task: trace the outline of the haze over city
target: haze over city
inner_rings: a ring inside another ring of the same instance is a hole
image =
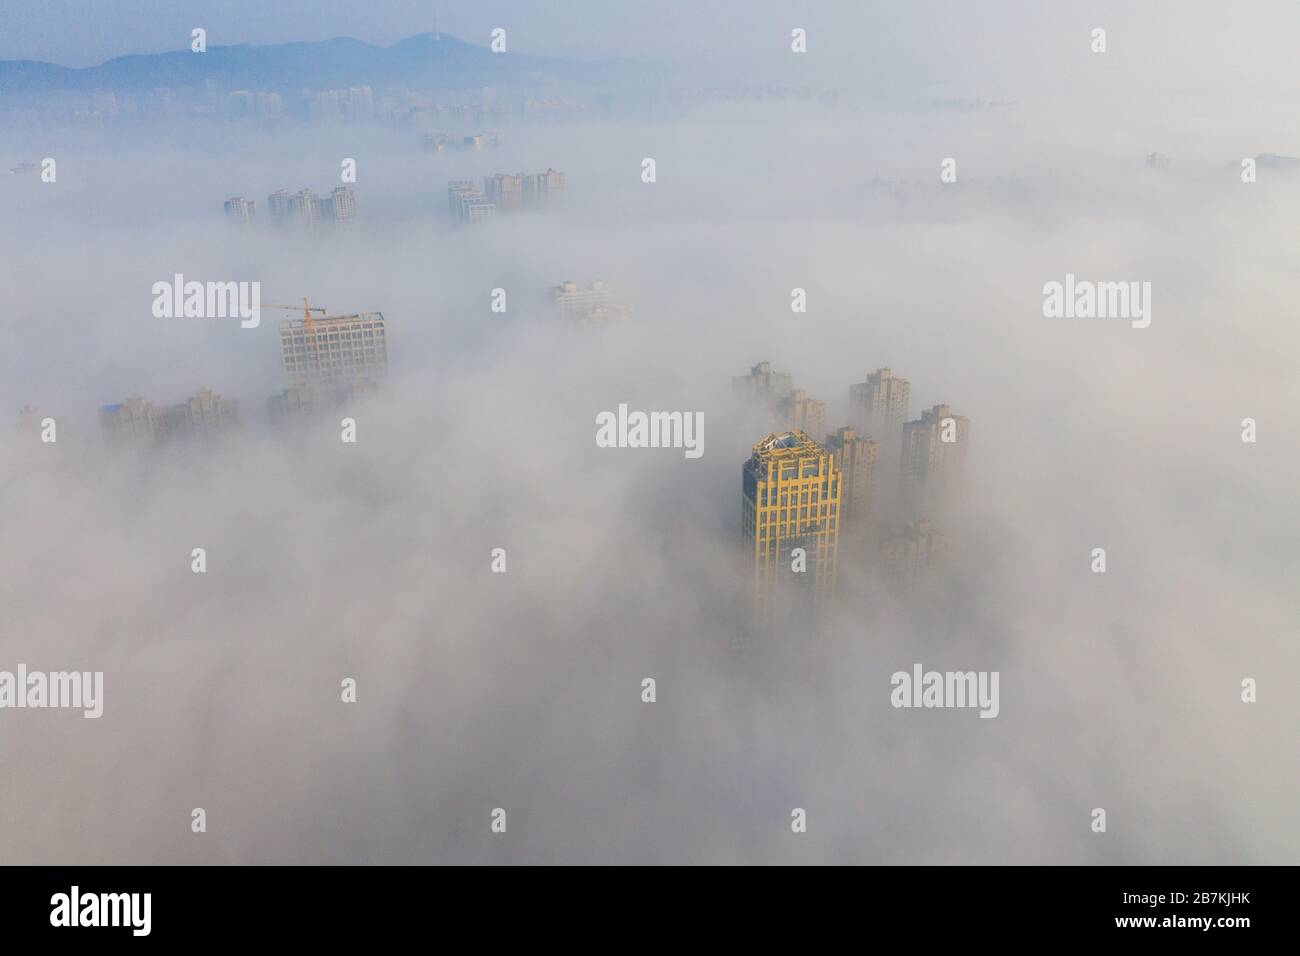
[[[156,86],[149,59],[84,83],[58,71],[0,63],[0,259],[0,669],[103,672],[102,716],[35,708],[0,710],[0,858],[17,863],[1294,863],[1298,856],[1295,542],[1300,539],[1295,227],[1300,206],[1295,4],[1108,4],[1082,12],[1028,3],[626,4],[412,3],[89,3],[64,0],[8,11],[0,57],[83,70],[135,53],[215,57],[223,46],[360,41],[327,89],[230,69]],[[842,476],[829,436],[847,425],[875,443],[867,517],[816,533],[822,561],[756,621],[755,515],[769,506],[746,463],[796,447]],[[997,713],[891,702],[892,676],[923,671],[999,674]],[[156,314],[154,285],[194,281],[260,284],[261,320]],[[1147,282],[1146,317],[1048,317],[1046,285]],[[700,447],[607,447],[598,416],[668,411],[702,424]],[[906,469],[906,426],[936,407],[961,427],[960,466]],[[909,384],[908,414],[877,435],[850,390],[884,369]],[[340,316],[366,343],[328,383],[320,352]],[[762,362],[786,381],[770,396],[743,384]]]

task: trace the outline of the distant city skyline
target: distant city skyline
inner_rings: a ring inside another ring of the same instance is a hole
[[[628,57],[669,63],[717,78],[734,77],[752,83],[766,74],[839,86],[864,86],[889,94],[965,87],[965,93],[994,97],[1025,87],[1033,76],[1044,78],[1068,46],[1054,34],[1051,13],[1030,0],[1000,0],[987,11],[963,5],[947,5],[941,18],[923,4],[912,10],[878,0],[840,0],[793,9],[781,0],[701,5],[690,0],[665,0],[650,6],[574,0],[559,7],[540,7],[525,0],[483,0],[473,3],[389,0],[369,6],[363,19],[349,0],[288,0],[271,6],[254,0],[201,1],[180,6],[161,0],[119,0],[112,5],[85,0],[50,0],[41,4],[12,4],[0,42],[0,60],[36,60],[79,68],[97,65],[113,57],[184,50],[193,27],[204,26],[213,45],[319,42],[344,35],[380,46],[436,30],[486,47],[492,28],[507,27],[515,53],[573,59]],[[1251,87],[1285,88],[1291,66],[1284,30],[1261,37],[1252,28],[1272,15],[1283,21],[1294,12],[1287,0],[1260,3],[1254,17],[1238,20],[1219,17],[1220,4],[1206,1],[1180,3],[1177,41],[1185,52],[1182,73],[1166,72],[1147,78],[1170,92],[1195,82],[1197,75],[1231,64]],[[1164,10],[1100,0],[1094,16],[1106,19],[1113,29],[1144,33],[1161,27]],[[817,55],[791,74],[785,45],[791,26],[806,27]],[[1257,54],[1247,62],[1233,61],[1232,53],[1248,35]],[[1128,58],[1124,69],[1132,81],[1141,75],[1141,62]],[[1008,43],[1007,22],[1015,23],[1024,42]]]

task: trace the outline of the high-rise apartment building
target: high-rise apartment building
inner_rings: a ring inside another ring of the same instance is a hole
[[[931,516],[942,512],[958,489],[967,451],[970,425],[969,418],[953,415],[948,405],[937,405],[924,411],[920,419],[905,423],[903,427],[901,471],[900,476],[904,505],[913,517]]]
[[[486,199],[496,204],[498,209],[503,212],[512,211],[523,207],[525,203],[525,181],[527,177],[523,174],[505,174],[499,173],[485,179],[484,192]]]
[[[386,376],[387,366],[385,322],[381,312],[367,312],[354,315],[330,317],[313,320],[310,329],[304,319],[281,321],[280,330],[283,368],[288,386],[329,388],[359,383],[374,383]]]
[[[245,224],[249,223],[253,220],[255,211],[255,201],[240,197],[234,197],[225,202],[224,206],[226,218],[234,222]]]
[[[184,403],[176,405],[169,409],[167,431],[170,436],[206,440],[212,439],[235,428],[239,424],[238,400],[222,398],[207,388],[201,388]]]
[[[314,96],[307,96],[304,103],[310,120],[330,122],[344,120],[351,122],[362,121],[373,118],[376,114],[375,100],[373,90],[369,85],[344,89],[319,90]]]
[[[323,397],[317,389],[304,386],[296,386],[283,390],[279,395],[271,396],[268,400],[268,412],[273,423],[277,425],[285,425],[291,422],[314,418],[324,407]]]
[[[742,400],[760,402],[774,409],[781,400],[789,395],[793,388],[791,374],[773,371],[770,362],[762,361],[752,367],[751,372],[748,376],[737,376],[732,379],[732,393]]]
[[[910,385],[907,379],[895,377],[889,368],[880,368],[868,376],[866,382],[850,385],[850,399],[851,417],[856,428],[862,433],[889,447],[895,443],[909,414]]]
[[[283,390],[280,394],[268,398],[268,413],[273,424],[283,427],[319,418],[333,409],[348,407],[361,395],[372,390],[373,382],[359,380],[325,388],[313,386],[297,385]]]
[[[375,107],[373,91],[370,86],[362,86],[349,88],[345,98],[341,104],[345,118],[350,121],[366,120],[375,117]]]
[[[449,150],[478,150],[486,148],[495,148],[499,146],[499,134],[483,132],[462,136],[456,136],[447,133],[429,132],[422,137],[424,150],[439,153]]]
[[[258,116],[269,119],[278,119],[283,113],[282,97],[279,93],[269,92],[257,92],[256,97],[256,112]]]
[[[465,196],[482,195],[472,180],[449,181],[447,189],[449,211],[453,217],[459,220],[461,216],[462,202]]]
[[[879,446],[875,441],[857,436],[853,427],[843,427],[827,435],[825,449],[831,456],[841,480],[840,503],[840,530],[842,536],[851,535],[857,540],[861,540],[869,526],[874,488],[876,462]]]
[[[789,609],[819,609],[831,593],[834,583],[840,523],[841,478],[832,457],[802,431],[772,433],[753,446],[752,455],[742,468],[742,530],[748,561],[752,562],[754,611],[757,623],[769,623],[774,610],[783,606],[785,597],[794,598]],[[794,549],[803,549],[803,558],[795,558]]]
[[[565,186],[565,174],[549,168],[545,173],[531,174],[518,173],[514,174],[499,173],[485,178],[483,194],[486,200],[495,204],[499,212],[511,212],[523,208],[537,206],[563,193]]]
[[[341,186],[333,189],[328,197],[320,197],[308,188],[292,195],[284,190],[278,190],[267,197],[267,217],[275,224],[280,226],[293,225],[302,227],[325,226],[349,222],[357,218],[358,212],[355,194],[351,187]],[[252,203],[248,202],[248,210],[250,220],[252,216]],[[231,215],[231,201],[227,205],[227,216]]]
[[[225,102],[227,116],[234,119],[249,119],[256,118],[265,121],[277,120],[283,116],[283,102],[280,94],[271,92],[260,92],[245,90],[237,90],[229,93]]]
[[[459,223],[471,223],[484,221],[494,217],[496,212],[496,205],[485,197],[470,180],[451,181],[448,185],[449,209],[454,220]]]
[[[99,417],[101,428],[109,445],[116,447],[154,445],[167,440],[210,440],[235,428],[239,424],[238,401],[223,398],[206,388],[201,388],[185,402],[168,407],[134,396],[119,404],[101,406]]]
[[[943,563],[948,554],[949,542],[927,519],[906,523],[897,533],[883,539],[881,549],[882,575],[894,585],[903,586],[914,583],[925,574]]]
[[[316,92],[315,96],[307,101],[309,119],[313,121],[330,121],[337,120],[342,117],[343,99],[344,93],[340,90],[322,90]]]
[[[551,290],[552,305],[563,320],[583,325],[603,325],[629,317],[630,309],[615,300],[603,280],[593,279],[590,287],[583,289],[575,282],[567,280]]]
[[[803,389],[795,389],[779,401],[775,411],[780,427],[786,430],[796,430],[812,435],[825,433],[826,402],[809,398]]]
[[[99,421],[107,443],[114,447],[135,447],[152,445],[167,435],[167,410],[155,407],[153,403],[133,394],[122,403],[102,406],[99,413]]]
[[[288,220],[295,224],[310,226],[315,224],[319,207],[319,198],[311,189],[303,189],[298,193],[289,197],[287,212]]]
[[[286,219],[289,213],[289,203],[291,196],[286,190],[280,189],[269,195],[267,201],[267,211],[269,218],[273,221],[282,221]]]
[[[242,118],[255,116],[256,110],[256,96],[254,92],[246,90],[237,90],[229,93],[227,99],[228,113],[233,118]]]
[[[354,191],[350,188],[345,186],[340,186],[333,189],[331,193],[330,206],[331,219],[335,222],[342,223],[354,220],[357,216],[357,205]]]
[[[565,176],[561,172],[548,168],[545,172],[526,177],[524,185],[525,199],[532,201],[542,201],[557,197],[565,191]]]
[[[494,219],[497,209],[496,205],[481,196],[467,199],[463,204],[462,209],[463,221],[467,223],[477,223]]]

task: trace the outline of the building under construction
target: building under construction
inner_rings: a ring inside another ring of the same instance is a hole
[[[280,323],[281,352],[286,388],[282,394],[271,399],[272,417],[278,419],[288,416],[308,416],[358,392],[372,389],[386,376],[388,361],[384,315],[379,312],[364,312],[351,315],[327,316],[322,308],[314,308],[304,300],[302,319],[290,319]],[[317,312],[322,314],[319,319],[312,315]]]
[[[385,376],[387,368],[387,354],[384,316],[378,312],[366,312],[353,315],[287,320],[280,323],[282,361],[286,382],[290,388],[305,386],[328,388],[339,385],[352,385],[359,381],[373,384]]]

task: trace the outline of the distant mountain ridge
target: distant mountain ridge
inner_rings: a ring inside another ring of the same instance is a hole
[[[453,89],[492,85],[554,82],[598,85],[643,79],[651,72],[645,63],[615,59],[583,61],[554,59],[508,53],[499,54],[446,34],[424,33],[385,47],[345,37],[321,41],[263,45],[210,46],[203,54],[187,50],[116,57],[94,67],[70,68],[38,61],[0,61],[0,94],[104,91],[136,93],[159,87],[201,87],[210,79],[226,90],[241,89],[285,92],[303,88],[328,89],[352,86],[404,86],[414,89]]]

